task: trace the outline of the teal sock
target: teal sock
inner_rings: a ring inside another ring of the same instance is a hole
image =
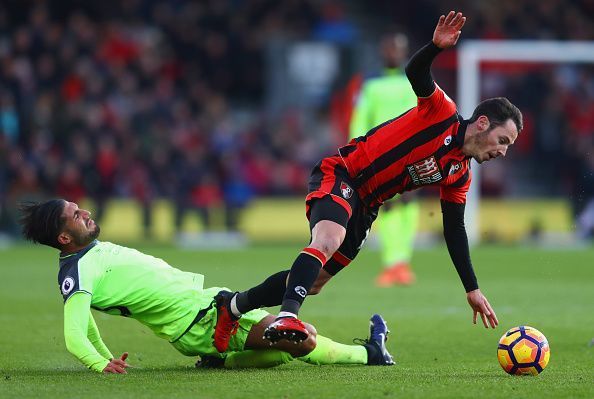
[[[232,352],[228,354],[225,360],[224,365],[225,368],[233,369],[242,368],[265,368],[274,367],[283,364],[288,363],[294,359],[289,353],[274,349],[263,349],[261,350],[246,350],[238,352]]]
[[[312,352],[305,356],[298,358],[300,360],[308,363],[317,365],[340,364],[367,364],[367,351],[365,347],[360,345],[346,345],[335,342],[330,339],[320,335],[317,335],[317,343],[316,347]]]

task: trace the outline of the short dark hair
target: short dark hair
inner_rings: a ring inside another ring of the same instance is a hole
[[[54,199],[42,203],[34,202],[24,202],[19,205],[19,209],[21,213],[21,217],[19,221],[22,226],[22,233],[24,238],[35,243],[38,243],[61,249],[61,246],[58,241],[58,236],[63,230],[65,223],[65,218],[62,216],[65,205],[65,201],[61,199]]]
[[[510,118],[516,126],[518,133],[523,129],[523,119],[521,111],[506,98],[504,97],[497,97],[485,100],[478,104],[474,111],[472,116],[469,121],[471,123],[477,120],[481,115],[485,115],[490,120],[490,129],[503,125]]]

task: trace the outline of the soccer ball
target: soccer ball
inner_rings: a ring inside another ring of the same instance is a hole
[[[541,332],[534,328],[529,326],[518,326],[507,331],[500,339],[497,352],[499,362],[502,368],[509,374],[522,375],[536,375],[543,371],[549,362],[550,354],[550,350],[547,339]]]

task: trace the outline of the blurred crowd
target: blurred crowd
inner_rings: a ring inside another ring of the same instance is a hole
[[[503,63],[482,63],[481,84],[481,97],[506,96],[523,111],[525,129],[505,160],[497,160],[481,168],[481,193],[487,196],[525,195],[530,196],[560,196],[569,199],[576,222],[576,231],[583,237],[594,237],[594,64],[567,64]],[[380,0],[365,10],[369,14],[382,19],[382,23],[404,31],[419,46],[430,40],[435,20],[425,16],[445,14],[450,10],[461,10],[468,18],[462,34],[464,39],[505,40],[548,40],[563,41],[570,40],[594,43],[594,2],[590,0],[488,0],[484,1],[454,0],[446,3],[427,0],[411,2],[399,2]],[[448,52],[436,62],[438,78],[447,91],[457,98],[455,77],[456,61],[454,52]]]
[[[594,16],[594,3],[590,0],[485,0],[481,1],[465,0],[452,0],[445,2],[430,0],[420,0],[413,2],[399,2],[388,0],[375,0],[364,10],[375,16],[382,16],[384,24],[392,24],[401,26],[417,40],[429,40],[433,31],[435,23],[434,17],[452,10],[462,11],[467,17],[467,22],[464,28],[463,36],[467,38],[486,39],[527,39],[550,40],[594,40],[594,27],[592,23]]]
[[[532,182],[539,182],[542,188],[536,194],[561,196],[569,198],[576,221],[576,231],[583,238],[594,237],[594,64],[571,64],[527,65],[504,65],[487,72],[483,84],[484,96],[505,95],[513,99],[523,111],[528,129],[518,142],[519,146],[516,156],[512,157],[519,169],[528,171],[522,184],[528,185]],[[484,39],[520,39],[588,41],[594,44],[594,2],[587,0],[515,1],[499,1],[475,2],[474,6],[480,11],[479,18],[469,24],[469,33],[474,37]],[[502,192],[506,189],[506,177],[500,175],[494,179]]]
[[[0,7],[0,206],[0,217],[7,229],[15,229],[15,204],[21,200],[56,196],[76,201],[88,196],[96,201],[96,218],[101,219],[106,201],[113,197],[130,197],[140,202],[145,210],[145,226],[150,224],[150,204],[156,198],[163,197],[175,201],[178,229],[186,209],[198,209],[208,229],[210,207],[225,206],[227,228],[236,229],[238,211],[255,195],[291,194],[305,189],[304,184],[311,160],[298,149],[312,146],[304,136],[299,115],[290,112],[270,118],[260,114],[259,106],[264,90],[264,46],[267,38],[279,34],[297,37],[306,36],[320,25],[318,9],[309,0],[201,1],[127,1],[100,2],[52,1],[2,3]]]
[[[22,200],[60,196],[76,202],[88,196],[96,203],[96,217],[100,220],[107,200],[116,197],[133,198],[143,205],[146,227],[150,226],[151,202],[160,197],[174,201],[178,229],[187,210],[198,210],[206,227],[210,225],[209,208],[224,207],[227,229],[236,230],[238,213],[255,195],[303,194],[311,164],[332,149],[316,140],[301,112],[292,109],[277,115],[265,115],[262,105],[266,95],[266,42],[273,37],[326,40],[342,46],[367,38],[356,29],[359,15],[348,15],[354,2],[315,0],[147,0],[97,1],[4,1],[0,6],[0,230],[16,232],[15,204]],[[506,95],[525,112],[526,130],[512,159],[519,165],[536,165],[533,173],[562,183],[541,194],[571,194],[576,214],[580,214],[594,193],[594,67],[577,65],[505,67],[489,68],[482,85],[484,96]],[[594,2],[586,0],[563,1],[509,0],[476,2],[456,0],[446,6],[462,10],[468,17],[464,38],[508,39],[594,40]],[[370,19],[402,28],[417,46],[430,38],[436,15],[446,11],[438,1],[397,2],[382,0],[363,6]],[[505,195],[510,179],[496,172],[486,175],[483,188],[487,194]],[[456,69],[449,55],[437,66],[443,70]]]

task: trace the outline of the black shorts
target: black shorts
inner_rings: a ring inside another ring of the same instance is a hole
[[[334,275],[344,268],[357,256],[369,233],[372,223],[377,217],[378,208],[370,208],[363,203],[354,189],[354,185],[340,157],[336,156],[325,158],[316,165],[312,172],[309,183],[309,193],[306,198],[306,214],[310,222],[310,232],[319,220],[330,220],[342,225],[346,230],[346,237],[336,253],[325,263],[324,268],[329,274]]]

